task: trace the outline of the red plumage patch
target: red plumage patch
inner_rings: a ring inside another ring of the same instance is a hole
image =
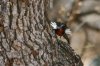
[[[64,33],[64,29],[56,29],[55,32],[58,36],[62,36]]]

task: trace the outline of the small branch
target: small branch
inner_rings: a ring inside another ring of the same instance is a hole
[[[68,21],[68,25],[69,25],[73,22],[74,22],[77,17],[77,14],[79,14],[78,9],[79,11],[80,5],[81,7],[82,0],[75,0],[72,5],[72,9],[69,14],[70,14],[69,17]]]

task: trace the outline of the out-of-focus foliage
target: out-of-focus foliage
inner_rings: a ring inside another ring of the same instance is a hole
[[[90,64],[89,66],[100,66],[100,57],[98,57],[94,59],[93,60]]]

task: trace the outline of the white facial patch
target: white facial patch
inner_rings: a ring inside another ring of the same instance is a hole
[[[51,22],[51,24],[50,25],[54,28],[52,29],[57,29],[57,25],[56,22]]]

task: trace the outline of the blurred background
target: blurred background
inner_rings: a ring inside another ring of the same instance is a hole
[[[51,0],[50,5],[50,10],[48,10],[49,18],[51,20],[55,19],[57,21],[66,23],[71,30],[72,31],[71,42],[71,46],[75,51],[77,53],[82,57],[82,60],[84,64],[84,66],[100,66],[100,0]]]

